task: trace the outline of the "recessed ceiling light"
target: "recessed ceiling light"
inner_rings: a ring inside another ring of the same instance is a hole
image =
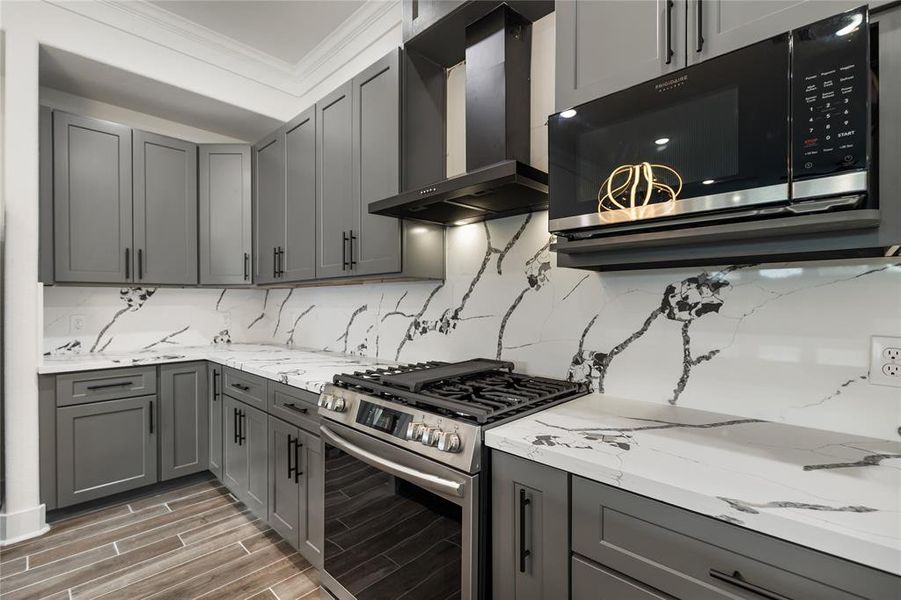
[[[575,109],[568,109],[563,111],[560,113],[560,117],[568,119],[573,117],[576,116],[577,112]]]
[[[466,220],[458,220],[453,223],[454,226],[460,226],[468,224],[468,221]]]
[[[655,144],[660,146],[668,144],[670,142],[670,138],[664,137],[662,137],[655,140]]]
[[[713,184],[716,181],[712,179],[707,179],[702,181],[702,184],[707,185]]]

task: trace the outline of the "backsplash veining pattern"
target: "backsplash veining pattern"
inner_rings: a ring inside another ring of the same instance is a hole
[[[216,343],[267,342],[333,350],[399,361],[454,360],[476,356],[505,358],[532,374],[585,380],[608,394],[897,440],[901,417],[901,389],[867,383],[869,335],[901,335],[901,263],[898,259],[759,265],[743,265],[602,274],[557,268],[549,246],[546,212],[537,214],[448,229],[447,281],[412,282],[274,290],[47,287],[44,292],[45,352],[134,351]],[[70,332],[70,316],[85,316],[84,331]]]

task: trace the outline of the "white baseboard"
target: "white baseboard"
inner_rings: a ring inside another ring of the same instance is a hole
[[[20,541],[39,536],[49,531],[49,527],[46,523],[45,512],[45,505],[41,504],[35,507],[13,513],[0,513],[0,546],[6,546]]]

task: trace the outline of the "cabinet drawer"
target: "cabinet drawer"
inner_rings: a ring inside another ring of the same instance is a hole
[[[242,401],[266,412],[267,404],[267,380],[261,377],[239,371],[225,366],[223,376],[223,386],[222,393],[231,397]]]
[[[682,509],[578,477],[572,477],[572,550],[604,566],[673,596],[695,600],[774,597],[807,600],[897,597],[901,578]]]
[[[319,419],[317,411],[318,394],[277,382],[270,381],[268,388],[268,410],[269,414],[316,434],[319,430]]]
[[[139,368],[125,368],[65,374],[56,376],[56,389],[57,407],[68,406],[98,401],[146,395],[155,395],[157,391],[156,367],[143,367]]]
[[[666,595],[616,573],[603,568],[577,555],[573,555],[571,560],[572,594],[572,600],[673,600],[671,596]]]

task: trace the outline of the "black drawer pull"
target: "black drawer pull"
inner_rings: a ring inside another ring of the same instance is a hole
[[[519,573],[526,573],[526,559],[531,555],[531,551],[526,548],[526,508],[531,504],[531,500],[527,497],[525,489],[520,489],[519,494]]]
[[[125,382],[102,384],[90,385],[85,388],[88,390],[96,390],[114,388],[129,386],[133,385],[134,381],[125,381]]]
[[[709,569],[709,576],[713,578],[735,586],[760,596],[769,600],[792,600],[783,595],[762,588],[745,580],[741,573],[737,570],[730,574],[714,569]]]
[[[298,406],[294,403],[284,403],[282,406],[300,414],[304,414],[308,413],[308,408]]]
[[[249,391],[251,387],[244,384],[236,383],[232,383],[231,386],[232,387],[245,392]]]

